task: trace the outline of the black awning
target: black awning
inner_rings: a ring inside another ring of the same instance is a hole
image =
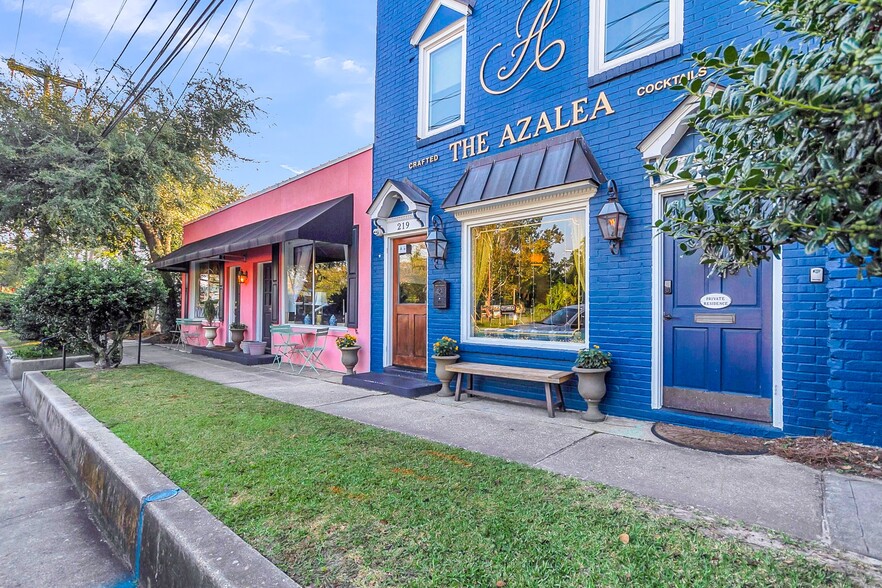
[[[471,164],[442,205],[444,209],[488,201],[542,189],[566,185],[590,180],[599,185],[607,181],[579,130],[561,136],[531,144],[499,155],[478,160]]]
[[[353,200],[352,195],[314,205],[230,230],[184,246],[150,265],[154,268],[167,271],[188,271],[189,262],[215,258],[228,254],[291,240],[301,239],[351,245],[353,218]]]

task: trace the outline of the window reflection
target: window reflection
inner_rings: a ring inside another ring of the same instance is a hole
[[[288,323],[326,325],[332,326],[345,325],[347,321],[348,269],[348,247],[344,245],[320,242],[298,245],[294,242],[287,242],[284,250],[286,319]]]
[[[426,244],[420,241],[419,243],[403,244],[398,244],[398,304],[426,304],[427,298],[428,254]]]
[[[585,325],[585,224],[583,212],[541,216],[514,221],[490,224],[473,228],[471,234],[473,250],[472,269],[472,282],[474,309],[472,316],[473,337],[485,338],[533,340],[574,343],[584,341]]]

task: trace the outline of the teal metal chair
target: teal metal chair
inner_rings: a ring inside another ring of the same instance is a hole
[[[295,334],[291,325],[274,325],[270,327],[270,351],[274,356],[273,365],[278,364],[278,369],[281,370],[282,364],[287,360],[293,372],[295,368],[295,359],[303,345],[292,340]]]
[[[321,366],[323,369],[328,370],[321,360],[321,356],[324,350],[329,332],[329,327],[316,328],[313,332],[313,339],[310,345],[304,345],[297,350],[303,361],[300,370],[298,374],[302,373],[307,367],[311,368],[319,376],[317,366]]]
[[[181,350],[186,351],[186,346],[198,346],[201,337],[200,328],[202,324],[202,319],[186,318],[180,320],[180,334]]]

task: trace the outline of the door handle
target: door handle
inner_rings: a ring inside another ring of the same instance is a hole
[[[674,318],[671,314],[666,312],[663,316],[664,320],[667,321],[673,320]]]

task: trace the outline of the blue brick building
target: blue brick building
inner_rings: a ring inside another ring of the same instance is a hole
[[[762,436],[831,434],[837,439],[882,445],[882,282],[856,279],[856,271],[834,255],[805,256],[801,249],[787,249],[782,261],[725,279],[706,275],[693,258],[680,257],[675,243],[651,229],[667,199],[682,195],[684,186],[647,177],[643,165],[657,157],[688,153],[695,143],[686,121],[695,106],[667,88],[681,77],[706,76],[686,59],[692,52],[730,42],[746,44],[772,32],[741,1],[699,2],[692,0],[423,0],[409,3],[378,1],[377,91],[372,254],[371,372],[410,369],[434,379],[431,343],[447,335],[460,341],[461,361],[568,370],[581,347],[597,344],[615,356],[602,409],[609,414]],[[620,250],[615,254],[601,233],[596,217],[611,197],[629,214]],[[502,380],[478,380],[480,388],[528,398],[544,398],[541,386]],[[445,262],[429,260],[426,237],[434,225],[449,241]],[[586,407],[571,383],[563,387],[568,407]]]

